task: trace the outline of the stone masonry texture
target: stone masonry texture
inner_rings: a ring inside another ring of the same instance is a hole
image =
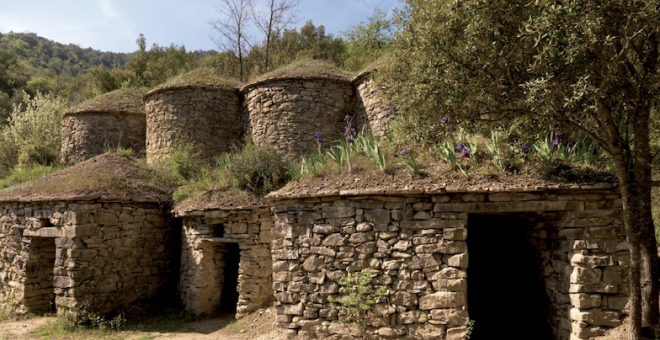
[[[161,89],[147,93],[144,97],[145,109],[147,124],[147,160],[151,162],[171,153],[176,148],[185,144],[192,144],[202,159],[209,159],[224,152],[230,151],[231,147],[242,143],[242,137],[244,133],[244,120],[242,116],[238,90],[198,85],[192,86],[176,87]]]
[[[168,222],[166,215],[157,203],[104,201],[80,201],[69,201],[21,203],[0,202],[0,295],[13,298],[28,312],[41,312],[63,308],[76,308],[86,303],[99,313],[109,313],[123,306],[167,292],[171,295],[176,287],[175,280],[179,258],[178,229]]]
[[[181,265],[179,286],[180,296],[185,309],[196,314],[212,314],[218,312],[221,303],[226,253],[226,245],[230,243],[238,244],[240,252],[238,283],[237,289],[239,296],[237,311],[237,319],[273,302],[272,280],[272,263],[270,245],[271,241],[272,215],[268,207],[258,208],[198,211],[180,216],[183,220]]]
[[[395,112],[394,108],[386,103],[383,91],[375,83],[372,74],[366,74],[357,77],[353,82],[357,96],[355,110],[356,122],[359,127],[372,132],[374,136],[384,136],[387,131],[389,124],[395,116]]]
[[[78,112],[65,114],[63,118],[62,135],[61,162],[65,164],[77,163],[118,148],[130,148],[138,155],[144,155],[146,139],[146,126],[145,115],[140,112]]]
[[[591,339],[622,323],[628,295],[627,276],[629,254],[621,219],[622,206],[619,194],[613,190],[574,191],[566,190],[551,190],[538,192],[512,193],[458,193],[385,196],[370,195],[315,197],[294,199],[283,198],[274,202],[273,249],[273,286],[277,304],[277,322],[293,335],[297,334],[305,338],[345,339],[350,337],[428,339],[454,340],[465,339],[470,318],[466,293],[469,256],[466,240],[469,234],[468,217],[471,213],[508,213],[518,217],[527,225],[526,240],[535,247],[537,260],[541,263],[548,305],[547,320],[558,340]],[[369,268],[375,275],[375,285],[387,287],[387,295],[370,311],[365,335],[338,322],[338,312],[327,300],[341,295],[345,291],[340,281],[343,276]]]
[[[320,131],[327,141],[332,141],[340,138],[344,125],[344,117],[348,114],[353,114],[354,90],[351,84],[347,81],[332,79],[280,79],[248,85],[245,90],[245,99],[244,106],[249,116],[248,127],[255,145],[272,147],[290,158],[297,158],[316,150],[317,144],[315,137],[315,132]]]

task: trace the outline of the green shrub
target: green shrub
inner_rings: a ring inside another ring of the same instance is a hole
[[[123,148],[119,147],[116,151],[118,154],[126,158],[130,158],[134,157],[135,153],[133,149],[131,148]]]
[[[368,313],[372,310],[373,306],[382,298],[386,296],[388,291],[387,287],[383,286],[376,287],[373,283],[374,274],[371,270],[367,269],[357,273],[350,273],[340,279],[340,284],[344,286],[346,290],[346,294],[340,297],[330,297],[328,299],[339,312],[340,321],[345,322],[354,321],[359,328],[364,329],[366,325]]]
[[[84,329],[116,330],[123,326],[126,321],[125,317],[121,313],[109,320],[101,315],[91,311],[89,304],[84,304],[77,308],[59,310],[57,316],[57,323],[69,330]]]
[[[66,100],[55,95],[38,93],[33,97],[24,92],[22,103],[14,105],[8,120],[8,124],[1,132],[3,136],[2,141],[7,144],[2,146],[2,151],[9,152],[9,159],[4,155],[4,163],[0,167],[12,169],[17,165],[21,167],[30,166],[35,164],[48,165],[54,164],[58,161],[61,143],[61,135],[62,115],[66,108]]]
[[[239,152],[226,156],[223,162],[217,166],[226,169],[229,180],[234,187],[247,190],[259,195],[263,195],[271,191],[278,189],[286,184],[290,179],[289,164],[281,155],[271,148],[263,147],[257,147],[253,143],[248,141],[244,147]]]

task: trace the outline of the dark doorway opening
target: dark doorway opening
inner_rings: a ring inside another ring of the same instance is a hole
[[[35,237],[31,237],[29,247],[29,256],[26,265],[25,272],[26,278],[24,296],[24,303],[29,312],[39,313],[55,312],[54,271],[56,255],[56,249],[55,238]]]
[[[541,267],[535,256],[535,251],[526,238],[525,225],[511,215],[470,215],[468,222],[468,237],[469,263],[467,271],[468,291],[468,310],[470,318],[475,324],[470,340],[488,340],[498,338],[510,340],[554,340],[548,321],[547,310],[548,306]]]
[[[238,283],[240,256],[240,249],[237,243],[226,243],[226,251],[224,254],[224,277],[220,302],[220,313],[236,313],[239,296],[237,289]]]

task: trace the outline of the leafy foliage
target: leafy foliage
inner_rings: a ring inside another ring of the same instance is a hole
[[[61,117],[66,107],[65,99],[52,94],[43,94],[38,92],[34,97],[24,92],[23,101],[19,104],[15,104],[8,120],[8,126],[0,131],[4,142],[1,147],[6,154],[4,161],[0,167],[9,170],[17,166],[22,167],[28,167],[35,164],[50,165],[58,162],[61,139]]]
[[[388,290],[386,286],[380,286],[376,287],[373,283],[373,278],[375,274],[370,270],[366,269],[358,273],[349,273],[341,278],[340,283],[346,290],[346,294],[340,297],[336,297],[330,296],[328,299],[339,312],[340,321],[344,322],[353,321],[363,330],[366,326],[368,314],[376,303],[388,294]]]

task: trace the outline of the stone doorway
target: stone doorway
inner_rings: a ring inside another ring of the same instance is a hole
[[[537,252],[529,235],[534,228],[524,221],[529,220],[510,215],[483,215],[475,214],[468,217],[468,236],[467,240],[469,259],[467,274],[468,287],[467,292],[469,318],[474,321],[474,328],[471,339],[480,340],[496,338],[505,333],[508,340],[549,340],[554,339],[549,322],[549,311],[550,305],[547,298],[543,273],[543,261],[536,256]]]
[[[25,266],[25,274],[26,280],[24,284],[24,304],[29,312],[38,313],[43,313],[55,311],[54,271],[56,255],[56,247],[55,238],[39,237],[31,237],[29,244],[29,256]]]
[[[238,243],[225,243],[218,249],[222,254],[222,260],[219,265],[222,267],[221,274],[222,281],[221,288],[219,313],[236,313],[239,299],[238,285],[238,281],[240,261],[240,249]]]

